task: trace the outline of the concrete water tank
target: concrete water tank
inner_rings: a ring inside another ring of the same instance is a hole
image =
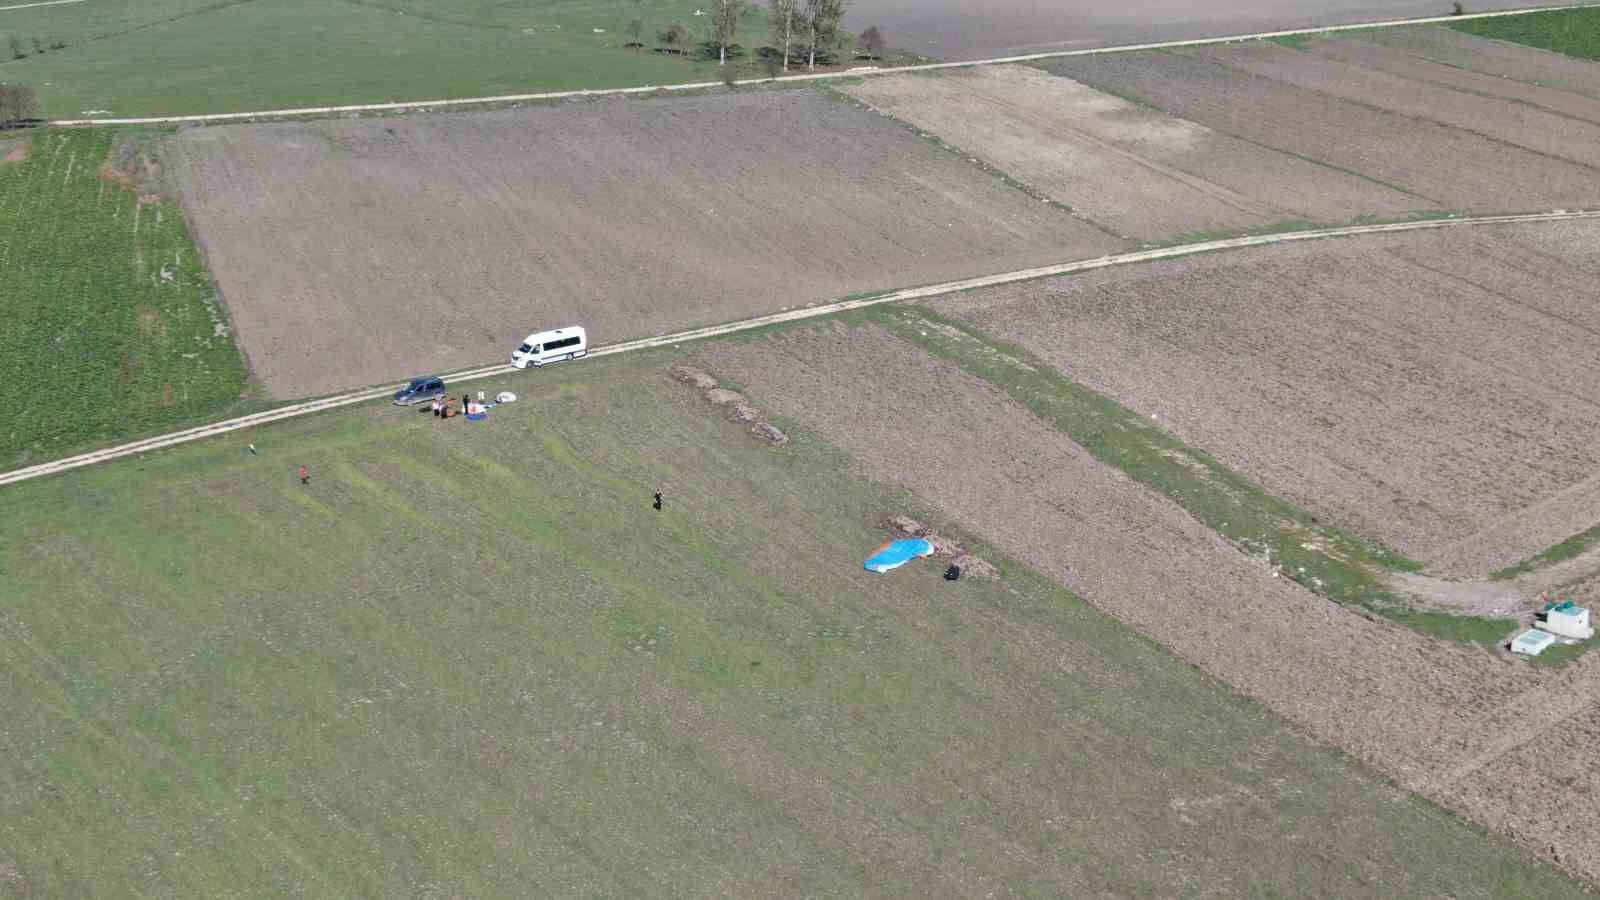
[[[1555,638],[1552,634],[1535,629],[1530,629],[1514,637],[1510,644],[1510,648],[1513,653],[1531,656],[1536,656],[1555,643]]]
[[[1594,635],[1594,630],[1590,623],[1590,611],[1586,608],[1577,606],[1573,601],[1569,600],[1562,603],[1549,605],[1542,614],[1543,621],[1537,623],[1538,627],[1553,634],[1576,639],[1588,639]]]

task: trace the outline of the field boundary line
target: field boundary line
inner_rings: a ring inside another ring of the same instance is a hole
[[[0,6],[0,12],[38,7],[73,4],[85,2],[87,0],[40,0],[40,2],[34,2],[12,5]]]
[[[798,308],[737,321],[594,347],[588,356],[600,357],[707,339],[883,304],[912,301],[1032,280],[1214,252],[1323,239],[1462,227],[1562,221],[1600,220],[1600,210],[1577,211],[1557,210],[1551,212],[1434,219],[1264,234],[1177,245],[1104,256],[885,292],[863,297]],[[278,408],[0,473],[0,486],[15,483],[283,420],[387,397],[404,385],[391,384],[283,406]],[[517,371],[508,362],[444,374],[446,382],[472,381]]]
[[[1283,30],[1223,36],[1056,51],[959,61],[931,63],[888,68],[860,67],[840,71],[736,80],[733,85],[748,86],[809,82],[869,76],[892,75],[994,65],[1016,64],[1053,59],[1201,46],[1291,36],[1466,21],[1600,7],[1600,1],[1456,15],[1446,15]],[[320,116],[354,113],[454,108],[511,103],[638,95],[660,92],[682,92],[726,87],[725,82],[718,81],[532,93],[455,99],[442,99],[172,116],[52,120],[48,126],[71,127],[109,125],[192,124]]]

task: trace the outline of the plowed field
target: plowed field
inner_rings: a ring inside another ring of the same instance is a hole
[[[1446,571],[1475,575],[1512,564],[1595,524],[1594,507],[1553,502],[1600,471],[1600,369],[1590,351],[1600,327],[1593,286],[1600,275],[1600,229],[1586,223],[1406,235],[1275,248],[1224,257],[1202,257],[951,297],[935,305],[998,337],[1022,344],[1067,375],[1160,422],[1284,498]],[[1502,521],[1529,510],[1534,516],[1515,529],[1500,528]]]
[[[1118,239],[1034,199],[884,119],[808,90],[607,102],[431,118],[228,126],[184,131],[172,140],[188,209],[255,373],[274,397],[294,397],[501,359],[530,331],[579,322],[600,342],[650,335],[868,291],[1096,255],[1124,246]]]
[[[1600,205],[1600,171],[1584,136],[1593,133],[1593,122],[1559,117],[1549,111],[1429,81],[1373,71],[1359,58],[1344,63],[1312,49],[1323,43],[1317,40],[1302,51],[1257,42],[1176,52],[1155,52],[1055,60],[1039,64],[1046,70],[1137,101],[1235,137],[1371,178],[1415,194],[1442,208],[1505,211]],[[1572,98],[1552,97],[1550,106],[1558,106]]]
[[[991,163],[1039,191],[1124,234],[1154,241],[1190,232],[1254,228],[1288,220],[1342,223],[1364,214],[1391,216],[1430,206],[1427,201],[1361,177],[1239,139],[1026,66],[994,66],[930,75],[906,75],[871,79],[845,89],[873,107],[911,123]]]
[[[1361,39],[1401,50],[1419,59],[1428,60],[1448,67],[1472,71],[1527,84],[1538,85],[1600,98],[1600,67],[1590,62],[1509,42],[1483,39],[1445,28],[1399,28],[1374,30],[1361,35]]]

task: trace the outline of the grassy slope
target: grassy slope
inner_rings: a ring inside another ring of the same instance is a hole
[[[1449,26],[1465,33],[1532,46],[1586,59],[1600,60],[1600,8],[1555,11],[1508,17],[1464,21]]]
[[[25,36],[57,34],[72,44],[67,49],[0,63],[0,80],[21,80],[34,85],[47,118],[75,117],[89,110],[106,110],[118,116],[180,114],[463,97],[716,79],[717,65],[624,49],[623,28],[634,17],[646,22],[646,43],[653,47],[655,31],[680,20],[698,36],[705,19],[692,16],[694,5],[660,0],[608,0],[582,4],[527,0],[515,3],[453,2],[314,0],[204,4],[179,0],[129,4],[102,26],[97,3],[3,13],[0,22],[0,51],[9,32]],[[755,45],[765,40],[765,21],[758,15],[743,23],[740,40]]]
[[[294,421],[257,436],[260,458],[225,439],[0,490],[0,573],[9,593],[0,620],[0,872],[0,889],[36,895],[306,893],[341,896],[410,894],[825,895],[964,893],[1175,895],[1205,891],[1276,896],[1573,895],[1575,886],[1437,808],[1394,791],[1055,586],[1003,560],[1005,582],[942,582],[937,565],[915,564],[887,578],[861,573],[858,560],[880,539],[876,517],[916,505],[848,475],[848,463],[804,434],[782,451],[759,445],[663,375],[666,354],[596,361],[518,379],[525,398],[483,426],[377,407]],[[667,492],[664,515],[647,508],[657,485]],[[304,461],[315,476],[306,489],[291,474]],[[1047,880],[1058,869],[1075,873],[1070,887]]]
[[[99,171],[118,136],[101,130],[33,134],[29,160],[0,165],[0,271],[6,272],[0,296],[0,383],[11,386],[12,412],[0,426],[0,467],[6,468],[96,442],[180,424],[230,408],[239,398],[246,379],[242,360],[226,331],[209,282],[175,203],[141,203],[133,192],[103,179]]]
[[[1385,570],[1416,571],[1421,565],[1395,552],[1315,520],[1310,514],[1275,496],[1197,448],[1193,448],[1110,399],[1068,379],[1022,349],[983,334],[920,306],[878,307],[860,314],[884,325],[902,337],[996,384],[1050,425],[1063,431],[1101,460],[1172,499],[1206,525],[1251,552],[1263,553],[1289,577],[1337,601],[1377,611],[1419,630],[1452,640],[1498,644],[1515,625],[1512,621],[1420,612],[1402,608],[1387,588],[1381,574]]]

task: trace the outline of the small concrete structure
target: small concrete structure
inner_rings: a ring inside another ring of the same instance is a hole
[[[1531,656],[1537,656],[1556,642],[1556,638],[1552,634],[1535,629],[1530,629],[1518,635],[1512,640],[1509,646],[1513,653]]]
[[[1578,639],[1588,639],[1594,636],[1594,629],[1590,623],[1590,611],[1586,608],[1577,606],[1574,601],[1568,600],[1558,604],[1548,604],[1543,611],[1536,616],[1536,627],[1560,636]]]

